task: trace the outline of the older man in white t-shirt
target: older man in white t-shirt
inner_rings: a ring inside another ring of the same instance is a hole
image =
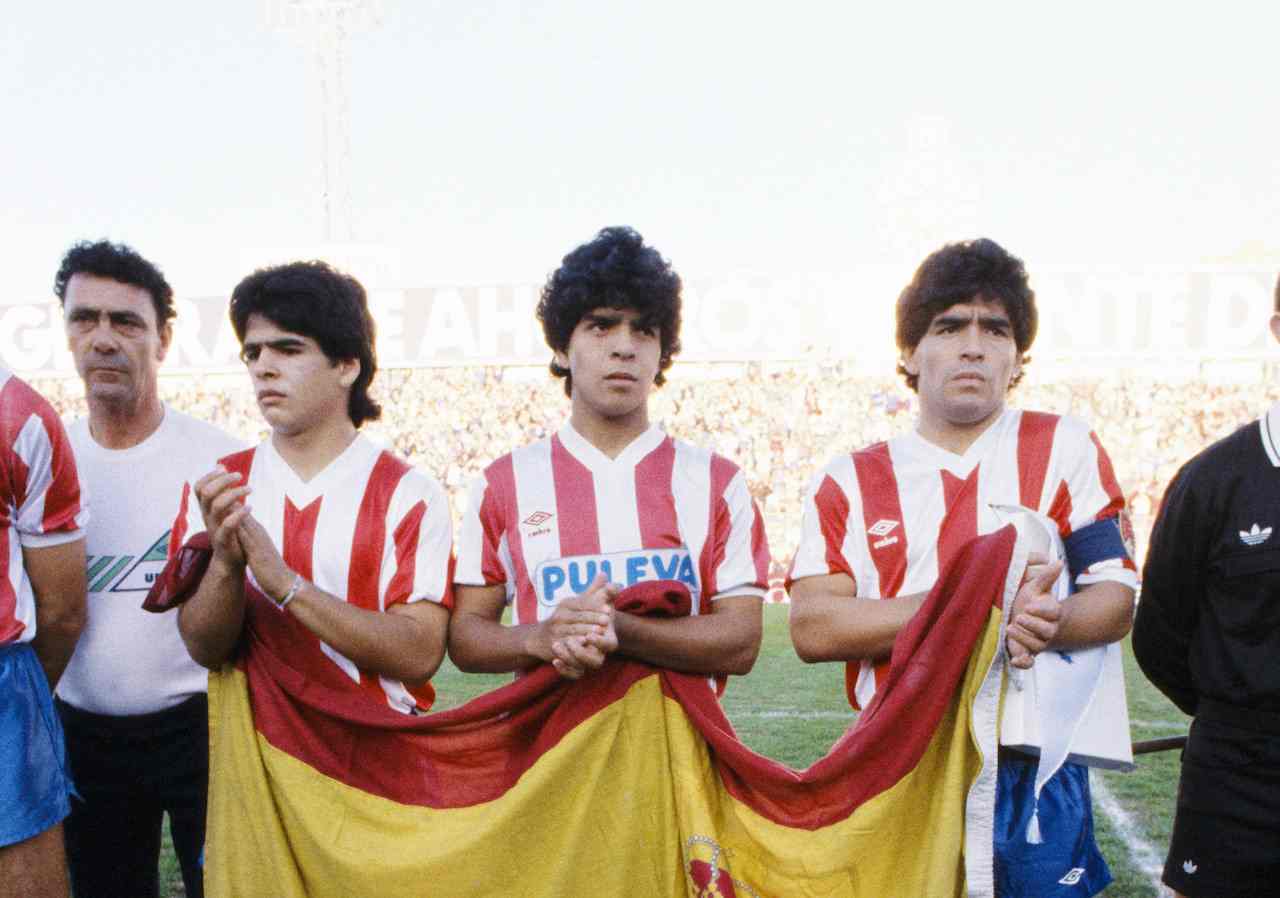
[[[171,342],[172,292],[159,270],[128,247],[101,242],[76,244],[64,258],[54,286],[63,306],[68,342],[86,389],[89,416],[72,424],[68,433],[95,512],[87,529],[89,612],[86,627],[57,691],[72,771],[79,793],[65,827],[73,888],[78,898],[157,896],[161,822],[166,811],[188,896],[201,896],[208,760],[207,733],[207,672],[190,658],[178,632],[176,612],[154,615],[141,610],[142,598],[165,563],[170,528],[185,484],[243,443],[160,402],[156,374]]]

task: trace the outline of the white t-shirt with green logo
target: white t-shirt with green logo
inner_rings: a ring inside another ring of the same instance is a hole
[[[207,672],[191,659],[178,633],[176,610],[157,615],[140,608],[149,588],[165,564],[169,530],[176,515],[184,483],[194,481],[213,468],[219,458],[243,448],[245,444],[210,425],[166,406],[162,425],[142,443],[124,450],[105,449],[91,437],[87,419],[76,420],[68,429],[82,483],[87,483],[91,514],[86,533],[88,596],[88,619],[73,656],[56,690],[60,698],[79,709],[106,715],[132,715],[161,711],[207,689]]]

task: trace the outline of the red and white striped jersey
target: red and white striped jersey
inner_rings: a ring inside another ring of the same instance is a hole
[[[88,519],[70,443],[55,411],[43,397],[6,369],[0,368],[0,645],[29,642],[36,634],[35,597],[23,564],[22,547],[46,547],[82,538],[82,530]]]
[[[430,601],[451,607],[451,520],[444,491],[436,480],[382,449],[364,435],[359,435],[343,453],[309,481],[303,482],[272,445],[270,436],[256,447],[222,458],[221,465],[244,476],[252,490],[247,501],[289,567],[319,588],[360,608],[379,612],[399,603]],[[297,669],[324,682],[335,683],[335,675],[361,685],[377,699],[404,713],[429,707],[435,695],[429,684],[412,690],[400,682],[361,671],[350,660],[326,644],[260,593],[249,571],[249,626]],[[179,512],[171,535],[169,555],[205,526],[190,482],[184,486]]]
[[[835,459],[811,482],[803,510],[801,541],[789,575],[789,583],[809,576],[845,573],[855,581],[857,597],[883,599],[930,590],[954,553],[968,540],[1003,526],[992,505],[1018,505],[1039,511],[1054,520],[1064,538],[1077,529],[1124,512],[1125,501],[1104,448],[1084,421],[1070,416],[1006,409],[963,454],[954,454],[931,443],[914,431]],[[1135,564],[1128,555],[1096,563],[1076,578],[1079,585],[1111,579],[1136,588]],[[875,693],[877,669],[867,661],[847,668],[849,695],[854,707],[864,707]]]
[[[655,424],[611,460],[566,423],[558,434],[514,451],[492,463],[474,485],[461,529],[455,582],[461,585],[505,585],[515,625],[548,618],[561,600],[583,593],[599,571],[623,587],[650,580],[674,579],[685,583],[693,595],[693,614],[710,613],[712,600],[729,595],[763,595],[767,585],[769,554],[763,523],[739,468],[725,458],[668,436]]]

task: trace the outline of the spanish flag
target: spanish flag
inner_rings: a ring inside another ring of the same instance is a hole
[[[372,702],[358,686],[347,689],[303,675],[250,624],[241,659],[210,678],[211,772],[205,891],[213,898],[489,896],[698,896],[926,898],[992,894],[992,843],[998,710],[1003,671],[1002,609],[1012,604],[1027,558],[1010,527],[963,548],[895,645],[888,679],[854,725],[821,760],[801,772],[754,753],[740,743],[705,680],[618,658],[577,682],[562,681],[549,666],[452,710],[411,718]]]

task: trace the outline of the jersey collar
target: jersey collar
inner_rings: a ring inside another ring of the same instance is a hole
[[[631,467],[661,444],[667,436],[659,424],[655,423],[638,436],[619,453],[616,458],[610,458],[602,452],[574,429],[570,422],[566,422],[558,433],[560,441],[570,453],[591,470],[605,470]]]

